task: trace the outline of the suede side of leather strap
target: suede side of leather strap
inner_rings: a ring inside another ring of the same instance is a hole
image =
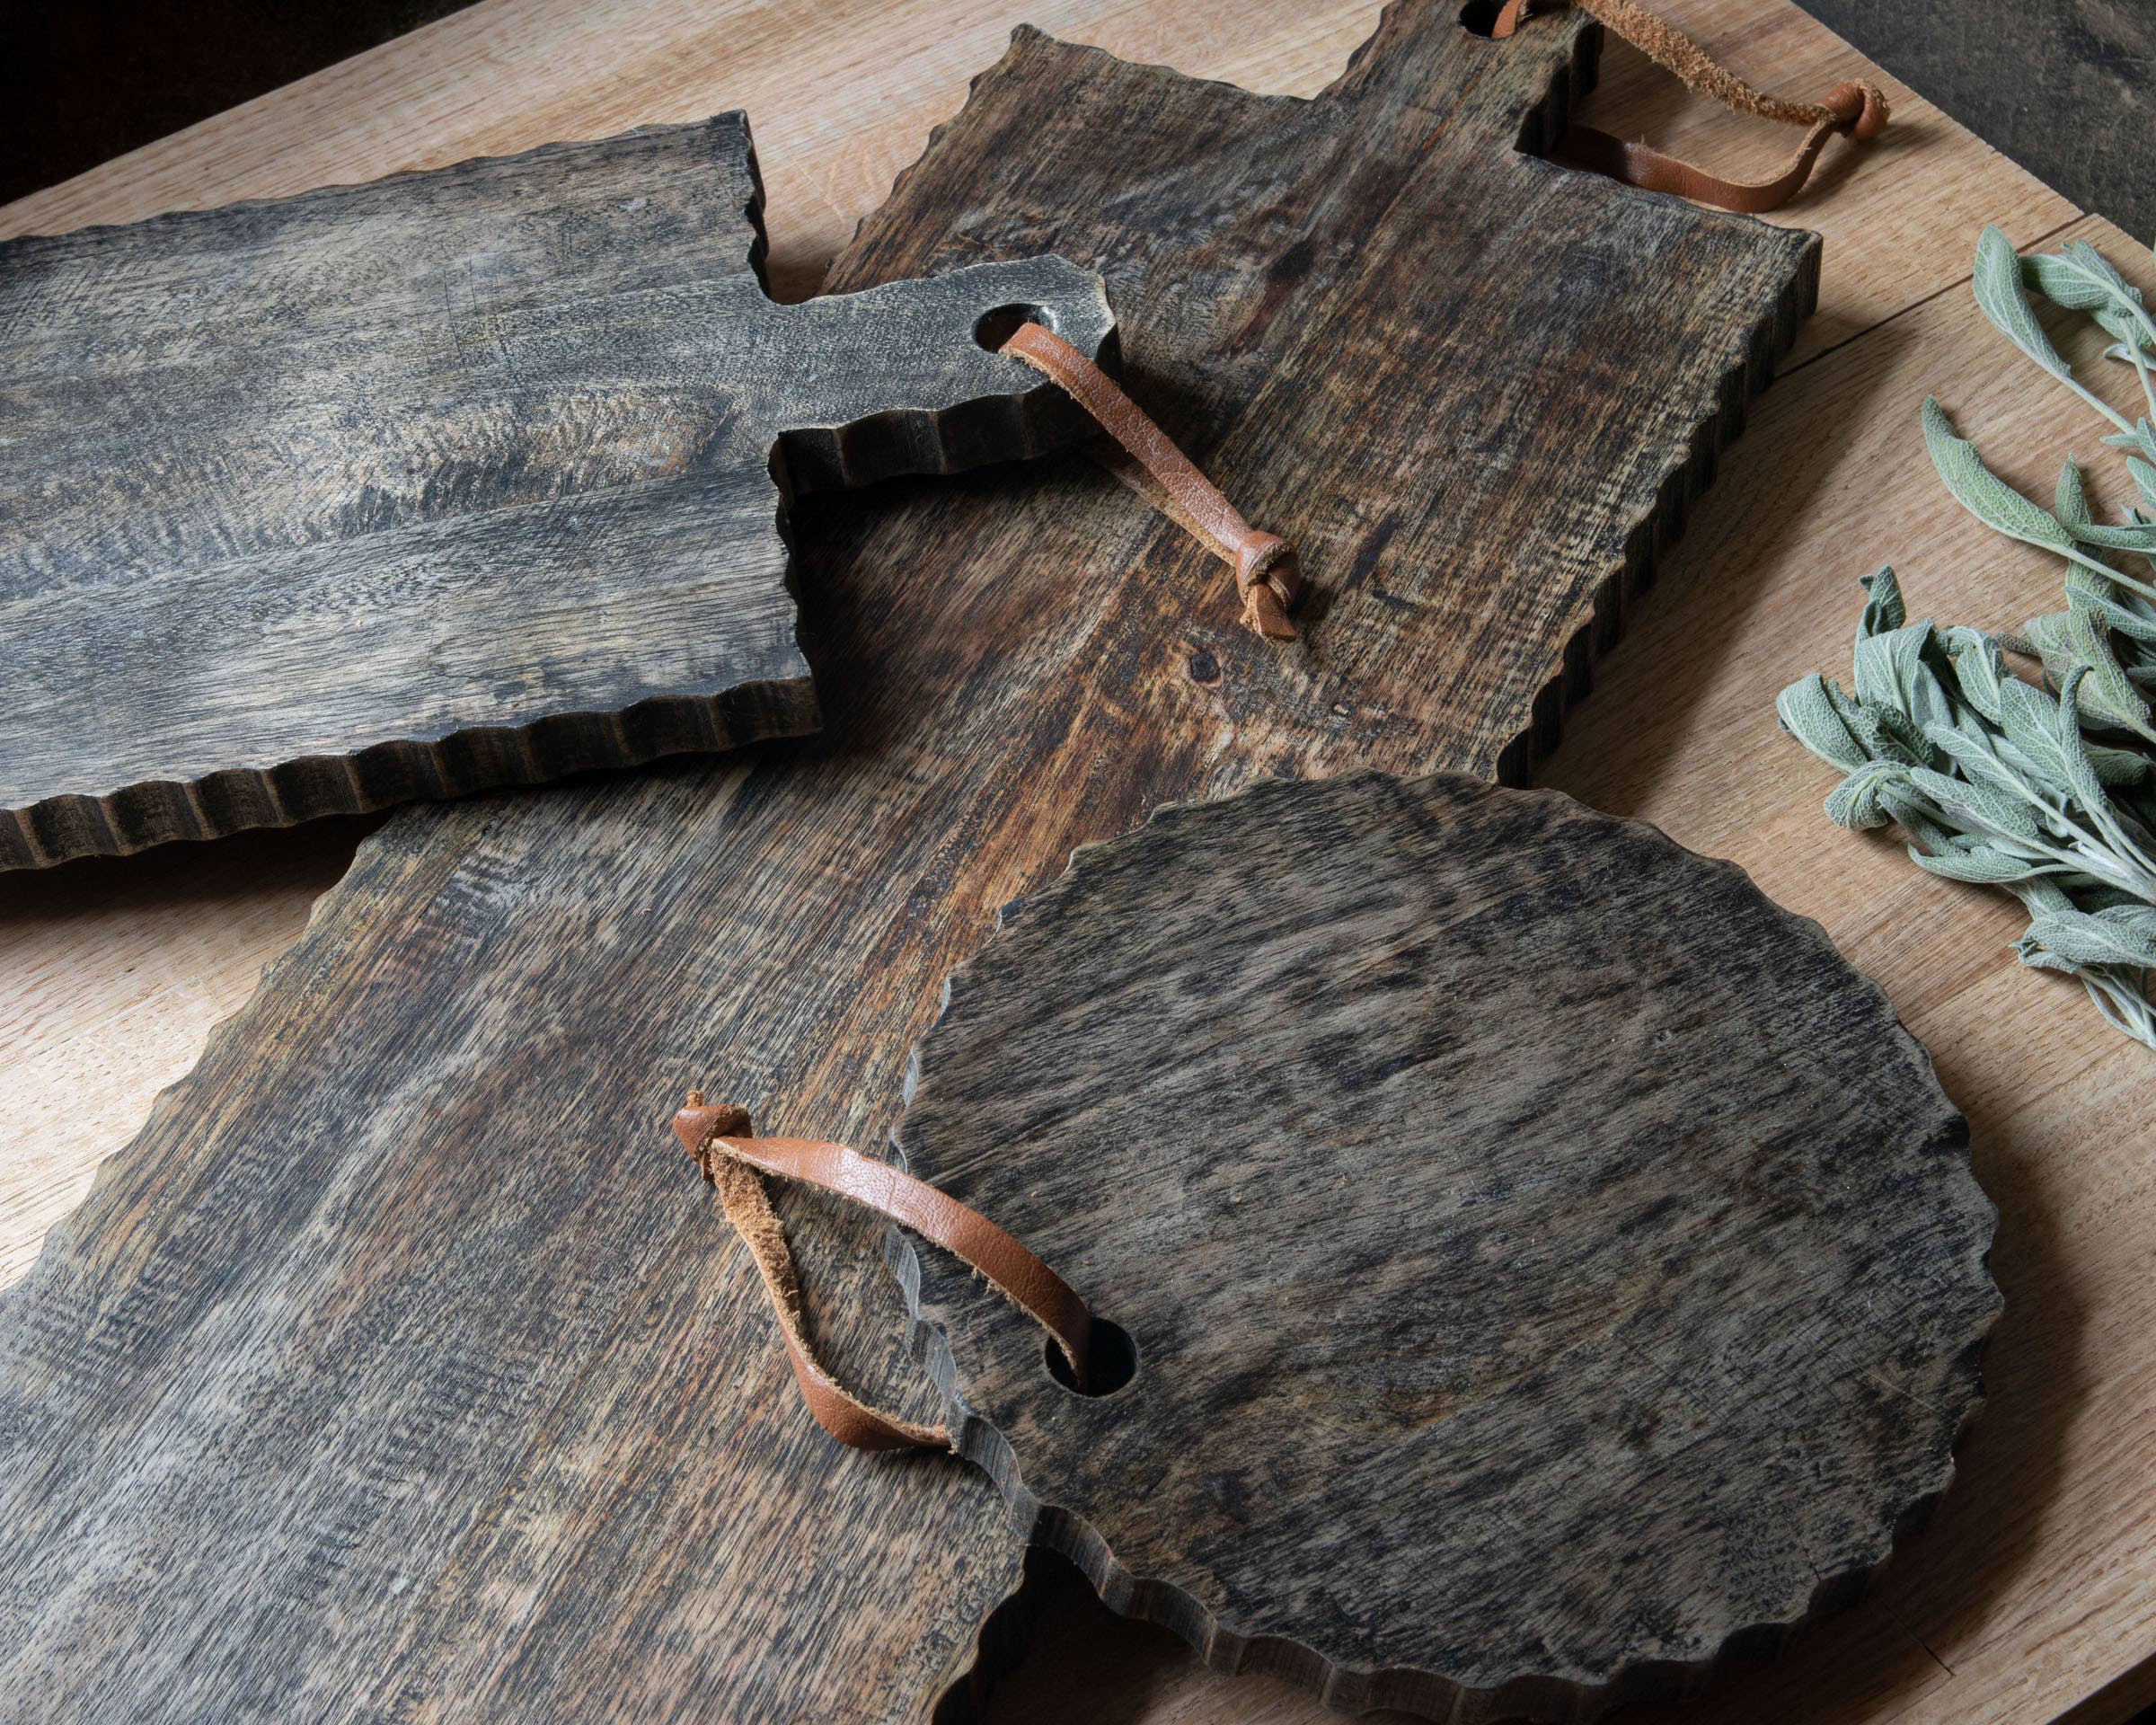
[[[706,1103],[694,1092],[673,1121],[679,1139],[720,1193],[727,1216],[752,1252],[779,1319],[791,1365],[810,1413],[839,1441],[862,1448],[950,1447],[950,1435],[941,1428],[921,1426],[863,1402],[833,1380],[817,1358],[803,1323],[800,1289],[790,1250],[759,1175],[767,1173],[811,1184],[874,1209],[955,1254],[1047,1331],[1082,1383],[1087,1369],[1091,1318],[1083,1302],[1055,1272],[1000,1226],[932,1185],[838,1144],[820,1140],[755,1137],[746,1110]]]
[[[951,1440],[943,1427],[922,1425],[862,1402],[829,1376],[817,1358],[806,1332],[800,1289],[782,1225],[759,1174],[747,1164],[721,1156],[702,1158],[708,1179],[719,1193],[726,1216],[749,1250],[777,1317],[787,1358],[804,1404],[826,1432],[848,1446],[874,1451],[950,1448]],[[724,1110],[736,1118],[723,1122],[729,1129],[748,1130],[748,1118],[743,1110]]]
[[[1763,180],[1743,181],[1724,178],[1639,144],[1586,127],[1572,127],[1559,142],[1556,153],[1562,159],[1632,185],[1744,213],[1763,214],[1778,208],[1803,189],[1828,137],[1840,131],[1862,143],[1878,136],[1889,121],[1889,108],[1882,93],[1868,82],[1838,84],[1821,103],[1794,102],[1761,93],[1723,67],[1680,31],[1630,0],[1569,0],[1649,56],[1687,85],[1739,112],[1810,129],[1783,170]],[[1536,9],[1551,9],[1560,0],[1507,0],[1490,28],[1493,39],[1509,38]]]
[[[1249,625],[1271,640],[1293,640],[1296,632],[1288,615],[1302,593],[1302,574],[1293,548],[1278,536],[1253,529],[1228,500],[1147,415],[1089,358],[1044,327],[1029,321],[1000,349],[1050,376],[1098,422],[1128,458],[1112,470],[1233,568]]]

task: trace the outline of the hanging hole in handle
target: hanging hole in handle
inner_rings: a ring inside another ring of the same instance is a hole
[[[1051,1337],[1045,1340],[1045,1358],[1047,1370],[1058,1384],[1075,1393],[1090,1397],[1107,1396],[1130,1384],[1137,1369],[1137,1351],[1133,1339],[1119,1325],[1097,1316],[1092,1319],[1088,1350],[1088,1379],[1082,1384],[1076,1381],[1060,1347]]]
[[[973,336],[978,346],[992,352],[999,351],[1022,324],[1029,322],[1035,323],[1054,332],[1057,327],[1054,314],[1045,306],[1030,304],[1014,303],[994,307],[982,314],[974,324]]]
[[[1462,28],[1471,33],[1487,39],[1491,37],[1495,22],[1501,9],[1500,0],[1469,0],[1459,14],[1458,22]]]

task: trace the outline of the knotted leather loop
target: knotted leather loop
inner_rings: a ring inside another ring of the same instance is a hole
[[[1737,181],[1712,174],[1640,144],[1627,142],[1591,128],[1573,127],[1558,144],[1558,155],[1571,162],[1642,189],[1670,193],[1743,213],[1762,214],[1778,208],[1804,187],[1827,138],[1838,132],[1866,143],[1884,130],[1891,115],[1884,93],[1867,82],[1838,84],[1821,103],[1796,102],[1762,93],[1719,65],[1682,32],[1630,0],[1507,0],[1490,28],[1493,38],[1509,38],[1533,13],[1576,4],[1693,89],[1739,112],[1809,129],[1783,171],[1763,181]]]
[[[694,1091],[674,1121],[676,1135],[720,1199],[729,1220],[748,1247],[775,1311],[793,1375],[811,1413],[831,1436],[853,1447],[873,1450],[951,1447],[950,1436],[944,1428],[921,1425],[865,1402],[837,1383],[818,1361],[805,1328],[800,1289],[791,1250],[760,1175],[767,1173],[815,1185],[887,1216],[960,1258],[1047,1332],[1082,1384],[1086,1375],[1092,1319],[1083,1302],[1059,1277],[1006,1231],[928,1182],[834,1142],[784,1137],[755,1137],[746,1109],[708,1103]]]
[[[1233,568],[1249,625],[1269,640],[1293,641],[1296,631],[1288,615],[1300,597],[1303,580],[1294,548],[1277,535],[1254,530],[1228,500],[1106,373],[1078,349],[1038,323],[1022,323],[1000,349],[1050,376],[1100,425],[1127,458],[1110,469]]]

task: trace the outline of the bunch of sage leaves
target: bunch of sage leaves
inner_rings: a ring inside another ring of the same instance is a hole
[[[2073,973],[2113,1026],[2156,1048],[2156,761],[2148,690],[2156,686],[2156,585],[2120,565],[2123,556],[2156,567],[2156,323],[2137,291],[2086,241],[2053,254],[2021,258],[1997,227],[1986,227],[1978,246],[1973,285],[1982,311],[2024,354],[2109,420],[2141,501],[2116,526],[2096,523],[2078,465],[2066,460],[2048,511],[1993,473],[1932,398],[1923,402],[1922,429],[1933,463],[1952,495],[1988,526],[2065,559],[2065,606],[2010,634],[1911,622],[1892,569],[1870,576],[1854,651],[1853,695],[1816,673],[1789,686],[1776,703],[1782,728],[1847,776],[1826,800],[1826,814],[1851,830],[1898,825],[1917,864],[1937,874],[2012,891],[2031,917],[2017,949],[2025,964]],[[2046,333],[2028,296],[2090,317],[2111,340],[2106,357],[2135,369],[2149,411],[2130,421],[2081,382]],[[2039,661],[2045,687],[2014,675],[2007,651]]]

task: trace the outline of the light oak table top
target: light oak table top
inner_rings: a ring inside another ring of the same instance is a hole
[[[2008,1298],[1985,1366],[1992,1398],[1930,1532],[1906,1544],[1862,1607],[1812,1625],[1780,1659],[1669,1715],[1695,1721],[2107,1721],[2156,1700],[2156,1117],[2151,1057],[2106,1028],[2072,982],[2020,968],[2014,905],[1921,873],[1889,839],[1843,835],[1818,812],[1833,777],[1775,729],[1774,693],[1809,669],[1846,677],[1860,574],[1893,561],[1918,614],[2005,628],[2057,603],[2058,566],[1982,529],[1943,493],[1921,447],[1915,408],[1933,392],[2009,476],[2043,494],[2069,451],[2114,479],[2090,415],[2010,353],[1975,311],[1966,279],[1978,226],[1995,220],[2021,248],[2088,236],[2151,288],[2146,251],[2033,180],[1782,0],[1672,0],[1662,10],[1757,83],[1802,96],[1868,75],[1894,97],[1894,128],[1862,154],[1833,146],[1814,190],[1781,217],[1826,235],[1820,308],[1599,672],[1542,780],[1745,866],[1776,900],[1821,921],[1850,959],[1882,982],[1971,1121],[1977,1172],[2001,1211],[1993,1269]],[[1132,0],[867,0],[830,7],[762,7],[743,0],[492,0],[1,210],[0,234],[62,231],[747,108],[759,142],[776,289],[800,297],[1020,22],[1196,75],[1291,94],[1323,85],[1375,22],[1367,0],[1239,0],[1176,8]],[[91,1180],[298,932],[371,823],[336,821],[0,880],[0,1104],[13,1129],[0,1153],[0,1278],[18,1276]],[[1267,1678],[1220,1679],[1162,1631],[1111,1618],[1074,1583],[1048,1578],[1045,1619],[991,1712],[1008,1721],[1316,1721],[1333,1717],[1309,1695]],[[1613,44],[1586,120],[1742,172],[1776,160],[1789,136],[1685,97],[1632,51]]]

